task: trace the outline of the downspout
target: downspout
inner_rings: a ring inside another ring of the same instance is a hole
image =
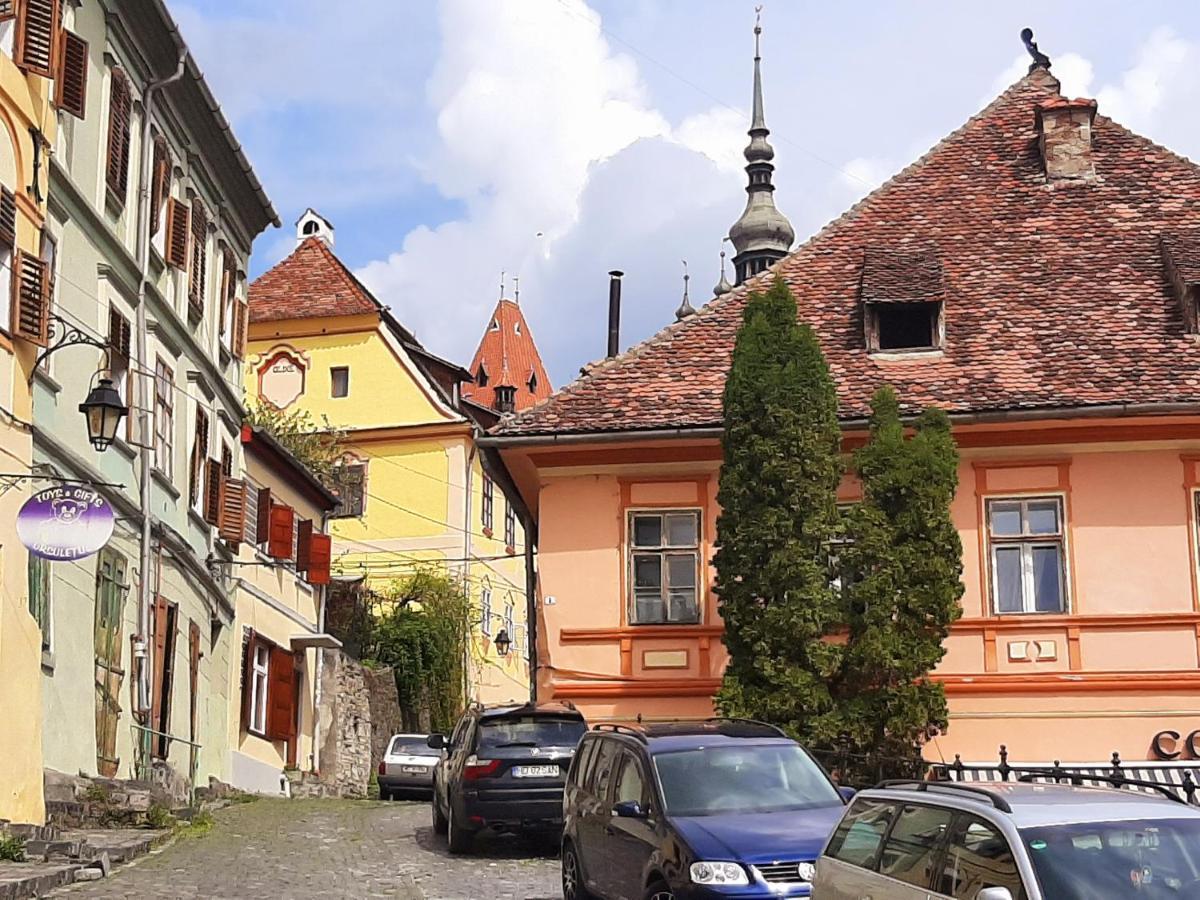
[[[134,656],[138,666],[138,713],[146,725],[151,710],[150,683],[151,664],[149,635],[151,615],[150,573],[151,569],[151,456],[149,440],[153,435],[148,403],[153,396],[153,390],[139,393],[138,419],[139,423],[139,478],[141,527],[139,560],[140,564],[138,616],[138,635],[134,642]],[[180,45],[178,65],[174,73],[164,79],[150,83],[143,88],[143,117],[139,167],[137,216],[136,225],[138,237],[137,258],[139,289],[136,317],[137,355],[142,377],[154,371],[148,366],[147,323],[146,305],[149,280],[149,260],[150,238],[149,230],[150,172],[153,103],[158,91],[183,77],[188,54],[186,47]],[[141,777],[146,778],[149,773],[152,740],[149,730],[142,730]]]
[[[310,756],[311,770],[319,774],[321,721],[322,683],[324,647],[316,647],[314,696],[313,701],[313,727],[312,750]],[[317,631],[321,634],[325,633],[326,608],[328,585],[315,586],[317,591],[318,613]],[[327,532],[329,520],[328,511],[322,512],[321,529],[323,533]]]
[[[526,583],[526,611],[527,657],[529,666],[530,690],[530,701],[536,703],[538,699],[537,689],[538,667],[538,616],[537,585],[535,568],[534,541],[535,526],[532,515],[527,514],[523,519],[524,537],[524,548]]]
[[[472,532],[473,466],[478,450],[476,441],[478,437],[477,428],[472,424],[470,448],[467,455],[465,473],[465,486],[463,556],[463,583],[469,599],[471,589],[469,580],[472,548]],[[466,657],[464,669],[464,695],[469,703],[474,698],[470,698],[470,671],[473,664],[471,629],[469,625],[466,646]]]

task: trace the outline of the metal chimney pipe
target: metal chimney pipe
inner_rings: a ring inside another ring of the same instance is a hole
[[[620,312],[621,300],[621,279],[624,273],[618,270],[613,270],[608,273],[610,277],[609,295],[607,357],[611,358],[616,356],[619,352]]]

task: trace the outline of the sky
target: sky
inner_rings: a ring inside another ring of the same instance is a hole
[[[504,285],[510,298],[518,275],[522,307],[556,387],[576,377],[581,366],[605,354],[608,269],[624,270],[621,346],[628,347],[669,324],[682,296],[685,260],[693,306],[711,299],[724,238],[745,204],[742,150],[749,122],[755,6],[752,0],[461,0],[171,0],[184,35],[285,223],[255,241],[251,276],[263,272],[295,248],[295,221],[310,205],[335,225],[336,253],[430,350],[466,365]],[[1190,158],[1200,158],[1200,5],[1162,2],[892,2],[826,3],[775,0],[762,9],[765,114],[776,151],[775,198],[802,240],[919,156],[1025,73],[1029,60],[1018,36],[1029,25],[1068,95],[1096,97],[1101,112]]]

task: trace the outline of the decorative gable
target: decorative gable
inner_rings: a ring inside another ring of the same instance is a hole
[[[1159,241],[1166,277],[1176,301],[1179,305],[1186,331],[1191,334],[1200,333],[1200,318],[1197,307],[1200,302],[1200,233],[1185,234],[1164,234]]]
[[[936,252],[932,249],[912,250],[894,250],[886,248],[869,248],[864,250],[860,295],[864,310],[864,337],[868,351],[883,352],[937,349],[944,344],[944,323],[943,306],[945,295],[942,266]]]

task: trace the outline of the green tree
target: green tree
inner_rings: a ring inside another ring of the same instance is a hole
[[[344,454],[343,442],[347,431],[334,427],[324,416],[319,427],[308,411],[296,408],[289,411],[280,410],[267,403],[259,403],[247,410],[245,423],[261,428],[269,433],[315,475],[328,485],[335,485],[335,469]]]
[[[868,442],[854,455],[853,467],[862,482],[863,498],[846,519],[850,544],[842,551],[843,607],[848,636],[840,671],[833,684],[836,715],[830,721],[852,752],[895,758],[914,758],[931,728],[945,728],[948,717],[943,688],[927,676],[944,655],[943,643],[953,622],[960,614],[962,547],[948,510],[957,488],[958,455],[945,412],[928,409],[917,418],[914,437],[906,440],[897,395],[887,386],[874,395]]]
[[[717,700],[722,713],[774,721],[803,739],[821,733],[823,721],[833,712],[830,680],[838,670],[842,648],[825,639],[839,624],[838,595],[830,583],[828,551],[838,525],[836,493],[843,470],[835,388],[813,330],[798,322],[796,301],[781,278],[765,293],[754,293],[747,300],[724,391],[724,459],[718,494],[721,511],[717,524],[716,585],[730,659]]]

